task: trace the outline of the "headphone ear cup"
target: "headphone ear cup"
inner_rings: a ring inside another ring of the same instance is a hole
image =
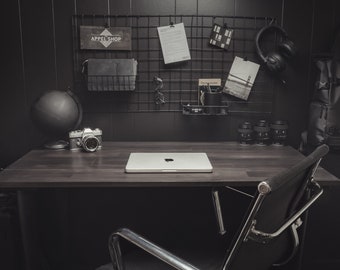
[[[275,52],[271,52],[270,54],[269,52],[266,58],[266,64],[269,70],[273,72],[280,72],[284,70],[285,68],[285,61],[281,55]]]
[[[287,39],[278,44],[278,48],[280,52],[284,57],[289,58],[294,57],[292,56],[296,55],[297,49],[293,42],[290,40]]]

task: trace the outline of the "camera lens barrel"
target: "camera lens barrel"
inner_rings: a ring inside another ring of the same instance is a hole
[[[271,129],[272,136],[273,140],[273,145],[281,146],[284,145],[288,135],[288,125],[287,121],[281,120],[276,120],[270,125]]]
[[[254,127],[255,136],[255,140],[258,145],[269,145],[270,143],[270,128],[268,122],[265,120],[259,120]]]
[[[100,142],[98,138],[93,135],[85,135],[82,140],[82,144],[83,148],[86,152],[95,152],[98,148],[100,146]]]
[[[241,145],[247,145],[252,144],[254,140],[254,136],[253,135],[254,133],[253,128],[251,123],[247,121],[246,121],[239,125],[238,132],[239,141]]]

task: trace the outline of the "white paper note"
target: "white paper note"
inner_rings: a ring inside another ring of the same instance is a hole
[[[186,35],[184,25],[183,23],[180,23],[167,26],[157,27],[159,37],[161,45],[164,61],[165,64],[169,64],[171,63],[189,60],[191,59],[190,53],[189,49]]]

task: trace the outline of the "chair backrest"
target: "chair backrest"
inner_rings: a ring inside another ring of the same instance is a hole
[[[280,173],[275,176],[268,179],[258,185],[258,191],[251,205],[243,222],[239,232],[236,236],[227,255],[222,268],[224,270],[263,270],[270,269],[272,265],[286,259],[292,249],[292,235],[290,229],[285,230],[276,237],[258,237],[257,239],[255,234],[250,235],[250,230],[255,227],[257,231],[271,233],[277,231],[291,216],[295,214],[308,199],[306,195],[308,193],[312,183],[313,175],[322,157],[328,152],[328,147],[324,145],[318,147],[315,151],[291,168]]]

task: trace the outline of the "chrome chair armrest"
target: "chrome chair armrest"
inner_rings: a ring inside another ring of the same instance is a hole
[[[245,239],[245,240],[250,239],[251,239],[258,242],[266,243],[272,239],[278,236],[290,226],[294,226],[295,231],[302,223],[302,219],[301,221],[300,216],[322,195],[323,191],[323,190],[317,182],[313,181],[312,182],[313,186],[317,189],[316,193],[293,215],[286,220],[278,229],[273,232],[265,232],[258,230],[255,228],[256,224],[256,220],[253,220],[253,223]]]
[[[111,234],[109,241],[109,246],[110,254],[114,270],[123,270],[124,268],[121,251],[119,243],[119,237],[124,239],[147,252],[155,257],[159,259],[178,270],[200,270],[189,263],[157,245],[136,233],[126,228],[122,228]]]

